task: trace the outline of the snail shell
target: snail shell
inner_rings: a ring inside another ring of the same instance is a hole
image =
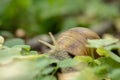
[[[83,55],[86,56],[84,55],[90,56],[91,54],[90,53],[90,49],[86,47],[87,41],[89,39],[99,39],[100,37],[94,32],[89,29],[80,27],[75,27],[77,28],[73,28],[69,30],[64,32],[59,36],[57,40],[57,44],[59,45],[60,49],[66,51],[72,55],[76,55],[79,56]]]

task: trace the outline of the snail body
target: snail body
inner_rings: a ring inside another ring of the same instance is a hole
[[[90,49],[86,47],[87,41],[89,39],[99,39],[100,37],[94,32],[89,29],[80,27],[74,27],[76,28],[72,28],[62,33],[61,34],[57,39],[56,41],[51,33],[49,33],[52,39],[54,45],[52,45],[41,40],[39,40],[40,42],[50,47],[51,48],[50,53],[49,55],[53,57],[59,56],[57,58],[58,60],[60,56],[61,57],[60,60],[61,60],[63,56],[63,59],[68,58],[71,56],[69,55],[78,56],[89,56],[91,55],[90,50]],[[66,58],[65,56],[66,54]],[[68,53],[70,54],[67,54]]]

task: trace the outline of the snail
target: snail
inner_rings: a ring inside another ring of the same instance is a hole
[[[70,56],[92,56],[91,53],[90,48],[86,47],[87,41],[89,39],[99,39],[100,37],[94,32],[89,29],[80,27],[74,27],[76,28],[72,28],[60,34],[60,37],[59,35],[56,41],[54,37],[52,34],[53,33],[49,33],[50,36],[53,42],[53,45],[50,44],[44,41],[40,40],[39,41],[44,44],[51,48],[51,49],[48,53],[48,55],[52,58],[59,60],[65,60],[63,59],[73,58]],[[66,68],[62,68],[61,71],[63,73],[74,71],[77,71],[76,67],[68,67]],[[95,57],[94,55],[95,58],[99,57],[96,52],[95,54],[94,52]],[[93,51],[95,52],[95,50]]]
[[[97,39],[101,38],[97,35],[98,34],[94,32],[87,28],[79,27],[74,27],[76,28],[72,28],[62,33],[61,34],[57,39],[56,41],[54,37],[52,34],[53,33],[49,33],[50,36],[52,40],[54,45],[52,45],[44,41],[40,40],[39,41],[44,44],[51,48],[50,53],[49,51],[49,55],[57,59],[62,60],[68,58],[70,58],[72,54],[72,56],[91,56],[90,50],[91,49],[86,47],[87,41],[89,39]],[[95,57],[97,58],[98,56],[95,52]]]

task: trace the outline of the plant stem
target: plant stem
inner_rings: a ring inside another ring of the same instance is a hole
[[[60,68],[56,66],[54,69],[53,73],[52,74],[53,77],[57,71],[57,70]],[[50,80],[52,80],[54,78],[52,77]]]
[[[90,48],[91,50],[91,57],[93,58],[93,62],[91,63],[94,68],[95,65],[95,61],[94,63],[95,57],[94,52],[94,48]]]
[[[94,61],[95,58],[94,55],[94,48],[90,48],[91,52],[91,55]]]
[[[54,69],[53,74],[52,72],[52,76],[55,75],[56,71],[57,73],[58,68],[57,65]]]

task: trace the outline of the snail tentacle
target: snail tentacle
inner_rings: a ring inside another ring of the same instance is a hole
[[[56,48],[55,47],[55,46],[52,45],[47,42],[43,41],[44,40],[39,40],[39,42],[43,44],[52,49]]]

